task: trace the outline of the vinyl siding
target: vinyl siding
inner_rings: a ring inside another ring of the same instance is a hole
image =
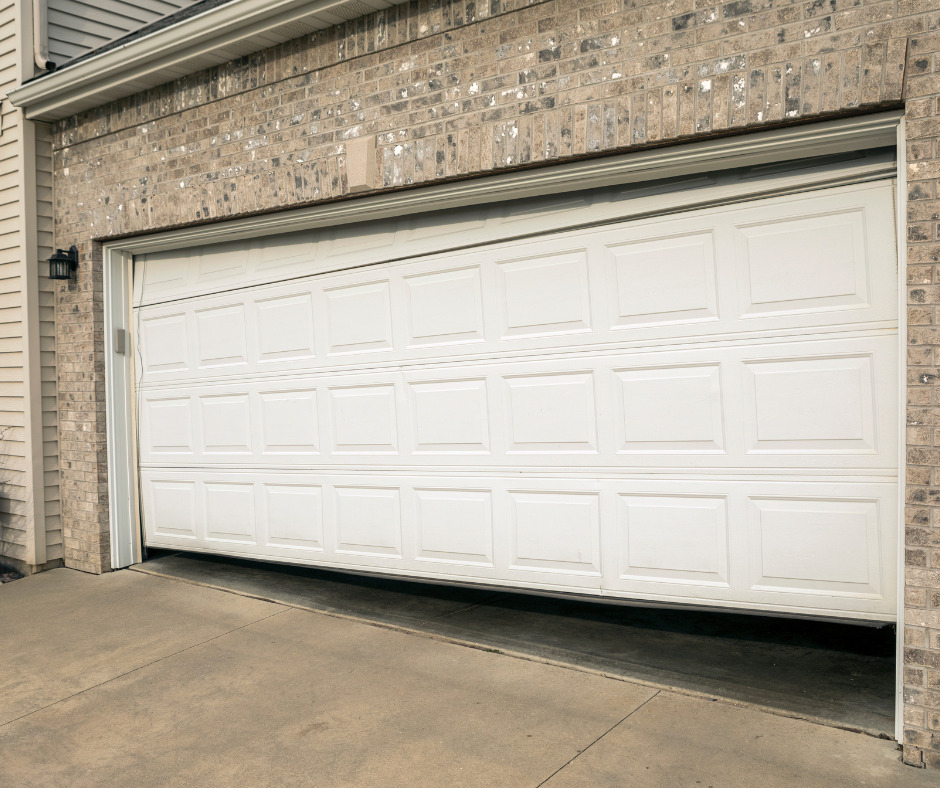
[[[191,5],[198,0],[138,0],[134,2],[118,0],[47,0],[47,22],[49,57],[59,66],[70,60],[154,21]]]
[[[29,261],[47,258],[51,252],[53,223],[51,162],[52,142],[51,129],[43,124],[31,124],[4,97],[18,83],[20,57],[31,59],[31,41],[24,42],[22,51],[17,37],[20,23],[15,3],[0,1],[0,141],[0,561],[6,557],[32,566],[63,558],[59,492],[56,385],[55,312],[52,283],[31,266]],[[34,192],[23,185],[35,179],[35,205],[25,205]],[[39,365],[39,371],[30,376],[25,368],[31,363]],[[30,156],[35,144],[35,162],[24,160]],[[28,298],[26,286],[36,288]],[[36,223],[23,221],[32,214]],[[33,461],[41,451],[41,464]]]
[[[0,108],[0,256],[0,379],[5,381],[0,386],[0,556],[26,561],[30,558],[29,540],[32,523],[28,505],[28,477],[26,470],[25,390],[24,375],[23,321],[25,313],[22,291],[19,170],[21,131],[18,111],[5,101]],[[10,3],[0,6],[0,93],[4,94],[16,84],[18,56],[16,41],[17,21],[15,4]]]
[[[57,392],[55,340],[55,306],[54,283],[40,274],[39,279],[39,327],[41,374],[43,482],[47,561],[63,558],[63,540],[60,507]],[[36,124],[36,197],[38,260],[47,260],[54,250],[54,213],[52,176],[53,162],[52,156],[53,134],[51,126],[44,124]]]

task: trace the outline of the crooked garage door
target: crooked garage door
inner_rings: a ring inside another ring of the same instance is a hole
[[[503,209],[497,234],[480,211],[139,257],[135,277],[141,505],[147,545],[361,570],[617,597],[889,620],[896,612],[898,338],[892,183],[880,181],[563,231],[553,230],[586,204]],[[521,216],[527,236],[435,254],[443,247],[508,233]]]

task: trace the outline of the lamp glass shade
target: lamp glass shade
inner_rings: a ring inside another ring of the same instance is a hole
[[[49,279],[66,280],[71,279],[78,262],[77,248],[73,246],[67,251],[60,249],[55,252],[49,259]]]

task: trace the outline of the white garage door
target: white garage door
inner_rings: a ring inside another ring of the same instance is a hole
[[[619,597],[888,620],[896,610],[898,339],[892,182],[880,181],[572,230],[552,230],[573,216],[600,216],[616,207],[616,192],[591,206],[589,200],[409,220],[137,258],[135,281],[141,506],[147,545],[434,578]],[[527,236],[443,253],[428,251],[512,233],[515,225]]]

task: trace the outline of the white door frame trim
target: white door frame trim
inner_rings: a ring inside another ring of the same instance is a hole
[[[139,254],[372,220],[511,199],[515,200],[574,191],[882,147],[897,147],[897,209],[899,294],[900,404],[898,599],[898,658],[896,731],[899,741],[903,727],[902,666],[904,579],[903,523],[905,462],[904,414],[906,367],[905,191],[904,114],[898,111],[818,123],[547,167],[348,200],[265,215],[172,230],[104,242],[103,255],[108,478],[112,569],[140,562],[142,555],[138,498],[133,325],[131,317],[134,254]],[[818,176],[807,176],[807,185],[818,180]]]
[[[134,407],[135,385],[132,322],[133,254],[112,246],[105,250],[103,260],[104,294],[106,405],[110,540],[112,569],[122,568],[142,561],[141,533],[137,489],[136,411]]]

